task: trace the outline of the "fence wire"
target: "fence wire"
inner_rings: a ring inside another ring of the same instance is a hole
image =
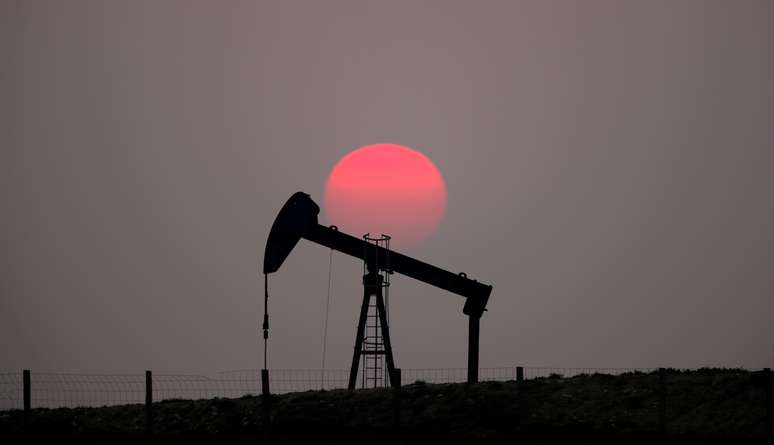
[[[16,373],[0,373],[0,410],[18,409],[23,407],[23,381],[22,372]]]
[[[145,403],[145,374],[105,374],[39,373],[32,371],[31,376],[31,404],[32,408],[93,407]],[[260,369],[246,369],[220,372],[213,376],[173,374],[152,374],[152,395],[154,401],[185,399],[237,398],[261,393]],[[316,390],[347,389],[349,370],[289,369],[270,369],[271,393],[278,394]],[[595,374],[618,375],[628,373],[647,373],[656,372],[658,368],[587,368],[523,367],[524,379],[569,377]],[[402,381],[404,385],[420,381],[428,383],[454,383],[465,382],[467,378],[467,368],[418,368],[402,370]],[[23,378],[21,372],[0,372],[0,410],[23,409]],[[517,367],[503,367],[479,368],[479,381],[508,381],[516,379]]]

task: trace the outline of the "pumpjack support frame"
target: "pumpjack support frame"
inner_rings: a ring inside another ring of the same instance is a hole
[[[392,350],[392,346],[386,314],[386,309],[383,292],[383,281],[381,276],[377,273],[373,271],[369,271],[363,278],[364,293],[359,318],[351,367],[348,384],[348,389],[355,389],[361,355],[365,353],[384,354],[386,359],[387,369],[390,382],[394,387],[395,383],[393,377],[395,370],[395,364]],[[371,298],[375,298],[376,302],[376,310],[379,321],[383,343],[383,350],[364,351],[363,346],[366,328],[366,319]]]

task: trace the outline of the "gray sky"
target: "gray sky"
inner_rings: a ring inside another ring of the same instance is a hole
[[[408,2],[1,1],[0,6],[0,329],[0,368],[132,372],[148,369],[200,372],[260,366],[261,263],[268,230],[279,208],[294,191],[304,190],[321,204],[324,179],[338,159],[352,149],[377,141],[410,145],[431,157],[445,177],[449,194],[446,217],[433,238],[405,253],[492,284],[494,291],[482,323],[481,366],[651,367],[774,366],[774,124],[774,7],[770,1]],[[270,367],[314,368],[320,365],[329,250],[302,241],[272,278]],[[398,367],[465,367],[467,326],[461,298],[396,275],[391,292],[393,339]],[[349,366],[359,303],[361,263],[335,254],[327,365],[335,369]]]

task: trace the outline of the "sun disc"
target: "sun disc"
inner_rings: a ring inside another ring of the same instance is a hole
[[[392,245],[398,247],[411,247],[430,237],[437,229],[445,212],[447,193],[443,178],[434,163],[425,155],[411,148],[395,144],[374,144],[359,148],[345,155],[333,168],[325,184],[324,209],[328,221],[348,233],[358,236],[368,233],[372,235],[386,234],[392,236]]]

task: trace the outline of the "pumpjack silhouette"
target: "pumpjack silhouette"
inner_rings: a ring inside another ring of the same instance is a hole
[[[478,381],[479,346],[480,321],[493,287],[469,278],[465,273],[453,273],[421,261],[339,231],[335,226],[326,227],[318,223],[319,206],[306,193],[297,192],[285,203],[272,225],[265,249],[263,273],[267,275],[277,271],[301,238],[365,261],[366,272],[363,277],[364,295],[356,336],[348,387],[354,389],[356,382],[361,355],[370,351],[363,351],[363,340],[366,323],[366,316],[371,299],[375,298],[383,342],[383,349],[371,353],[385,354],[391,386],[399,385],[399,377],[394,377],[396,371],[382,291],[384,282],[381,273],[398,273],[464,297],[463,313],[468,316],[468,357],[467,382],[473,383]],[[268,316],[264,317],[264,338],[267,338]],[[268,371],[264,370],[264,385],[268,388]]]

